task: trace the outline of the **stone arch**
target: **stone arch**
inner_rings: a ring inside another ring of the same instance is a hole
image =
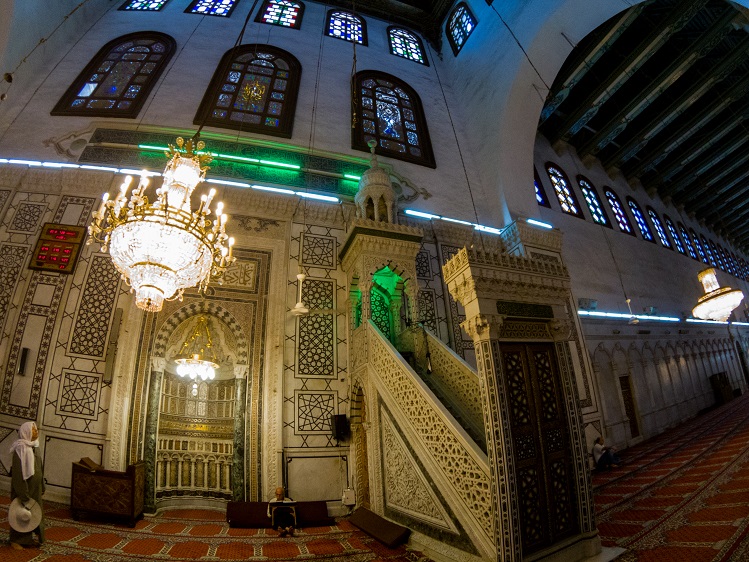
[[[352,442],[354,450],[354,477],[353,482],[357,500],[357,505],[369,508],[371,504],[369,481],[369,454],[367,442],[367,432],[369,425],[365,391],[361,381],[357,379],[352,385],[350,415],[352,435]]]

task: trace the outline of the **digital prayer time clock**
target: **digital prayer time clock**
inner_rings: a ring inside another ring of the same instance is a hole
[[[73,272],[86,232],[86,226],[45,223],[40,236],[34,249],[34,253],[29,266],[30,269],[40,270],[55,271],[68,274]]]

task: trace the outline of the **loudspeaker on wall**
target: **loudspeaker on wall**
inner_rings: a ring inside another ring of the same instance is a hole
[[[335,439],[339,441],[344,440],[349,436],[349,423],[347,418],[345,414],[340,414],[336,415],[331,415],[331,428],[332,434]]]

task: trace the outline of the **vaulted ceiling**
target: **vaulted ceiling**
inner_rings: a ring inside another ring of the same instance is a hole
[[[611,19],[576,46],[556,78],[539,121],[539,131],[553,143],[570,143],[582,159],[598,158],[611,175],[620,173],[631,182],[640,182],[647,191],[683,207],[684,211],[747,251],[749,247],[749,37],[746,10],[724,0],[654,0],[633,7]]]

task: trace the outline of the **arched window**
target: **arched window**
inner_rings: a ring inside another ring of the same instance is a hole
[[[223,57],[204,96],[193,123],[211,125],[223,128],[235,129],[282,137],[291,137],[301,66],[295,57],[286,51],[266,45],[248,44],[229,51]]]
[[[689,255],[692,258],[699,261],[699,258],[692,244],[691,240],[690,235],[685,226],[681,223],[677,223],[678,228],[680,232]]]
[[[449,42],[455,56],[457,55],[476,26],[476,20],[466,4],[461,1],[452,11],[447,18],[446,33]]]
[[[641,209],[635,200],[630,197],[627,197],[627,201],[633,216],[643,238],[648,241],[655,243],[654,237],[647,223],[644,215]]]
[[[707,263],[715,267],[719,266],[708,241],[704,236],[705,235],[700,235],[701,240],[703,249],[707,257]]]
[[[584,218],[580,206],[568,179],[562,170],[554,164],[547,163],[546,170],[556,194],[562,210],[564,212],[580,218]]]
[[[364,19],[350,12],[335,10],[328,11],[328,22],[326,32],[328,36],[356,43],[363,45],[367,45],[366,23]]]
[[[391,26],[388,30],[388,35],[391,54],[402,57],[415,62],[423,64],[428,66],[428,62],[424,56],[424,50],[420,38],[413,33],[405,29]]]
[[[621,232],[623,232],[635,236],[633,228],[625,212],[624,207],[615,192],[610,188],[604,188],[604,193]]]
[[[668,216],[664,214],[664,221],[678,252],[682,254],[686,253],[678,232],[675,225],[672,221]]]
[[[534,183],[536,198],[538,204],[545,207],[550,208],[550,204],[546,194],[535,166],[534,167]]]
[[[612,228],[611,223],[602,205],[599,197],[594,187],[587,179],[582,176],[578,176],[577,178],[579,186],[583,194],[594,222],[610,228]]]
[[[134,10],[143,11],[160,11],[169,0],[128,0],[118,9],[124,11]]]
[[[659,239],[664,247],[669,249],[673,249],[665,231],[664,227],[660,219],[655,210],[651,207],[647,207],[647,211],[653,225],[655,229]]]
[[[435,164],[426,123],[420,99],[414,90],[404,82],[391,75],[374,71],[363,71],[356,74],[354,92],[356,97],[352,101],[355,120],[352,132],[352,148],[369,152],[368,141],[376,140],[376,152],[383,155],[434,168]]]
[[[700,259],[702,261],[706,264],[710,263],[707,255],[706,250],[704,250],[697,234],[693,229],[690,229],[690,233],[692,237],[692,240],[697,251]]]
[[[709,241],[710,248],[712,252],[712,254],[715,259],[715,261],[720,269],[727,271],[727,269],[723,259],[723,257],[717,245],[713,241]]]
[[[255,21],[263,23],[296,29],[300,29],[304,8],[304,3],[287,0],[265,0],[259,11]]]
[[[224,17],[229,17],[231,13],[236,6],[238,0],[195,0],[186,8],[185,13],[193,13],[203,15],[210,15]]]
[[[94,117],[119,117],[132,118],[136,117],[153,87],[170,59],[175,49],[175,41],[167,35],[156,32],[139,32],[120,37],[106,44],[83,70],[53,109],[50,115],[80,115]]]

